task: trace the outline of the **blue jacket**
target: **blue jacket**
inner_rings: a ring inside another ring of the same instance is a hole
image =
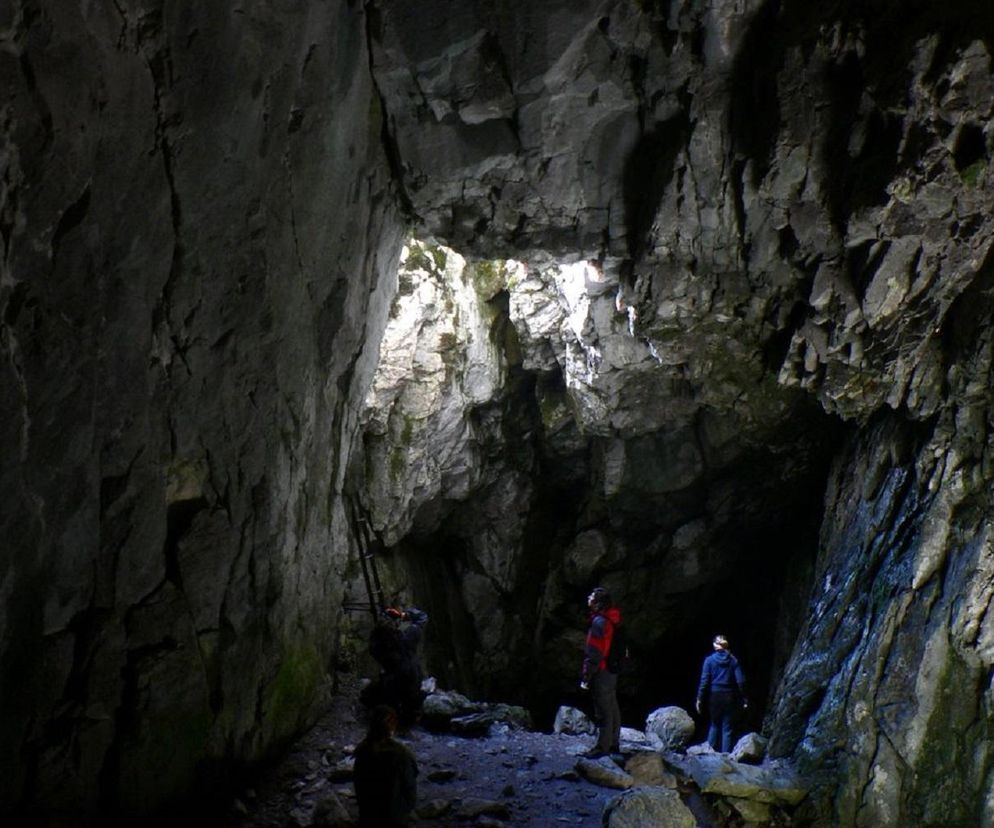
[[[697,697],[699,701],[707,697],[709,692],[737,692],[741,695],[745,696],[745,678],[742,670],[736,658],[730,653],[724,650],[718,650],[707,657],[704,662]]]

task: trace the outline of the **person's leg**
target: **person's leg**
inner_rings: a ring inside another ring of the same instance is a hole
[[[607,707],[605,721],[605,728],[608,741],[607,752],[616,753],[620,750],[621,715],[617,697],[617,675],[609,672],[605,672],[605,683],[608,689]]]
[[[719,721],[711,714],[707,739],[708,743],[713,750],[718,751],[720,750],[720,738]]]
[[[611,746],[611,726],[611,704],[615,683],[610,680],[617,678],[608,672],[603,670],[596,673],[591,680],[590,687],[598,731],[598,738],[594,750],[603,753],[609,753]]]
[[[731,701],[730,694],[722,692],[712,692],[709,699],[709,706],[710,726],[708,736],[708,741],[713,750],[727,752],[724,742],[725,727],[730,727]]]
[[[722,752],[730,753],[734,746],[734,714],[731,706],[726,711],[722,723]]]

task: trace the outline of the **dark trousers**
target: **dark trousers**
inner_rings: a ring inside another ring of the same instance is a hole
[[[708,741],[712,749],[726,753],[731,751],[734,746],[734,732],[736,719],[739,707],[739,695],[733,691],[711,691],[709,698],[709,711],[710,725],[708,735]]]
[[[620,742],[621,716],[616,694],[617,686],[617,676],[607,670],[599,670],[591,679],[590,686],[595,715],[599,730],[596,750],[606,753],[618,750]]]

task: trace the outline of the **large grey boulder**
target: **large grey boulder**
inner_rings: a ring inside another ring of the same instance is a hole
[[[603,828],[695,828],[697,821],[694,815],[684,804],[676,791],[664,788],[652,787],[635,787],[611,800],[606,806],[602,818]]]
[[[645,732],[650,744],[654,747],[663,750],[682,750],[688,746],[693,737],[696,726],[691,716],[682,708],[675,706],[669,706],[653,710],[646,719]]]

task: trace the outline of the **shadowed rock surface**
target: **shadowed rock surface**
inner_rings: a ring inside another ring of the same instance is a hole
[[[611,588],[624,610],[634,658],[620,686],[627,720],[666,704],[691,707],[698,669],[714,632],[727,633],[749,676],[754,714],[774,757],[789,758],[818,782],[806,819],[813,825],[974,826],[993,822],[991,465],[994,11],[986,1],[596,0],[545,3],[370,0],[228,6],[159,0],[89,3],[17,0],[0,11],[0,498],[0,805],[23,822],[139,820],[234,780],[242,769],[278,752],[323,709],[334,669],[359,669],[368,619],[340,609],[366,597],[356,562],[365,521],[376,534],[385,591],[427,608],[426,661],[444,683],[476,698],[526,705],[541,723],[580,697],[576,687],[584,597],[595,582]]]

